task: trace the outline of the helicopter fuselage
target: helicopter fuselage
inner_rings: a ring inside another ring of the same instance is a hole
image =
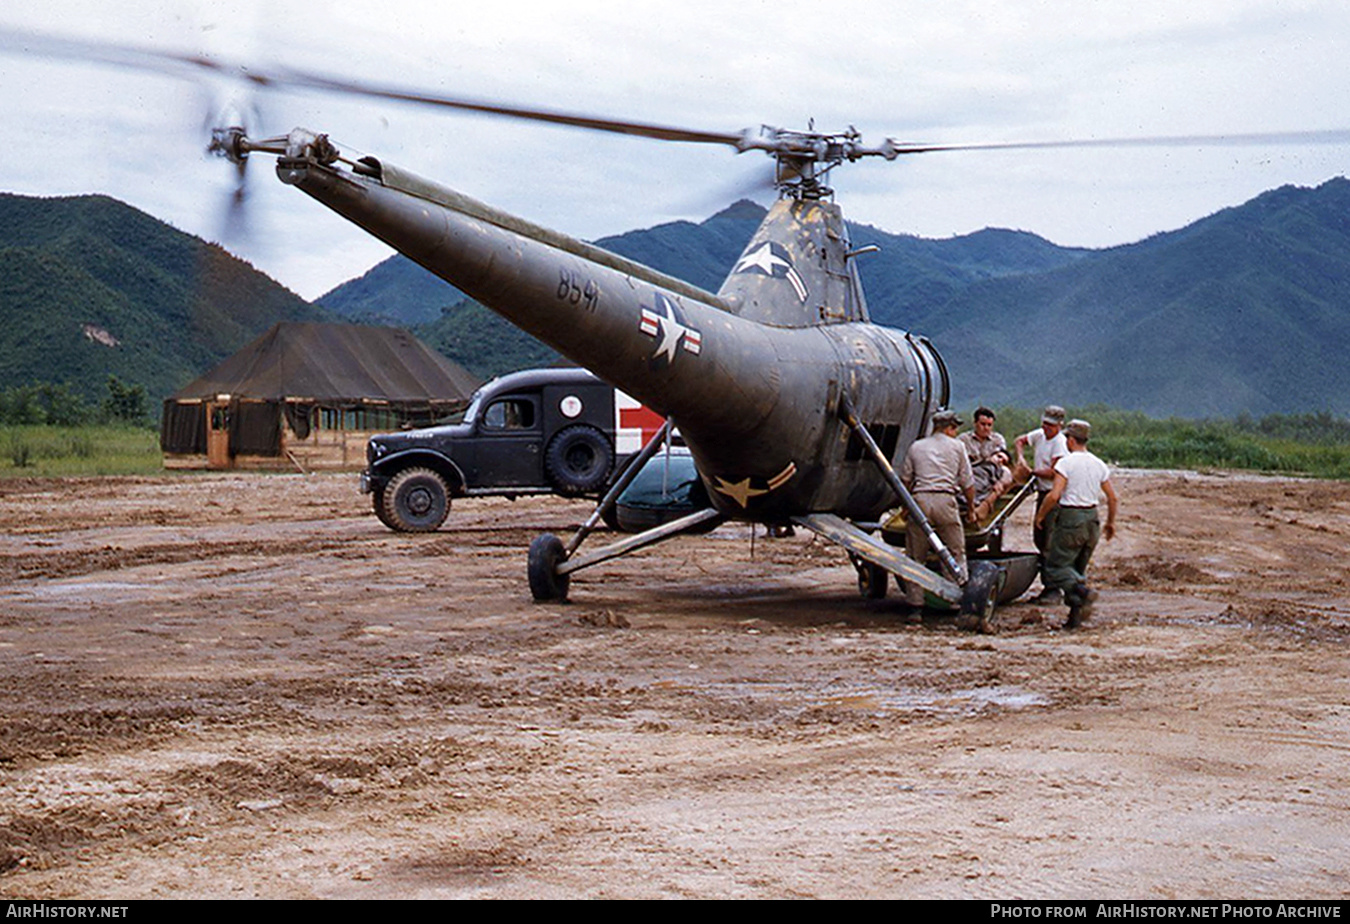
[[[895,502],[895,495],[838,414],[844,395],[889,459],[897,460],[947,399],[948,381],[940,356],[925,339],[870,323],[838,206],[820,200],[780,199],[771,210],[716,295],[575,239],[544,229],[394,167],[366,158],[352,171],[315,157],[305,147],[278,159],[278,175],[568,357],[675,421],[693,454],[715,506],[728,517],[775,523],[805,513],[828,512],[852,519],[872,519]]]

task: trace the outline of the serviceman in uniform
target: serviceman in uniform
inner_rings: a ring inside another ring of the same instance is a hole
[[[1016,460],[1020,463],[1023,458],[1025,447],[1030,445],[1033,451],[1031,470],[1037,482],[1037,511],[1054,485],[1054,464],[1068,453],[1062,429],[1065,417],[1065,409],[1056,405],[1049,405],[1044,409],[1040,428],[1018,436],[1015,441]],[[1053,525],[1053,517],[1049,517],[1044,528],[1038,518],[1033,529],[1033,542],[1042,559],[1041,577],[1043,589],[1036,601],[1043,602],[1059,595],[1049,586],[1043,567],[1047,544],[1048,527]]]
[[[974,511],[974,482],[966,448],[955,436],[962,422],[955,411],[943,410],[933,416],[933,433],[929,437],[915,441],[910,447],[901,466],[900,477],[929,521],[939,538],[952,554],[958,565],[958,582],[964,584],[967,578],[964,528],[957,500],[958,492],[966,497],[968,510]],[[906,550],[910,558],[921,563],[927,559],[930,548],[925,532],[912,519],[907,523]],[[913,607],[923,607],[923,590],[911,582],[907,587],[906,601]]]
[[[958,438],[965,445],[972,464],[993,461],[1006,466],[1010,460],[1005,439],[1002,435],[994,430],[996,416],[992,409],[981,406],[973,414],[974,427],[972,431],[960,434]]]
[[[966,448],[974,479],[977,505],[974,521],[979,522],[991,513],[996,502],[1013,484],[1013,471],[1009,468],[1010,458],[1004,437],[993,429],[996,419],[994,411],[981,405],[973,414],[974,430],[961,433],[958,438]]]
[[[1109,467],[1086,448],[1092,429],[1086,420],[1073,420],[1064,428],[1068,453],[1056,463],[1053,487],[1037,509],[1036,522],[1040,527],[1052,510],[1058,509],[1048,538],[1044,574],[1047,587],[1062,591],[1070,609],[1066,628],[1076,628],[1090,616],[1097,592],[1088,586],[1085,573],[1100,536],[1110,541],[1114,536],[1118,499],[1111,482]],[[1105,495],[1109,507],[1105,526],[1099,524],[1097,507],[1100,494]]]

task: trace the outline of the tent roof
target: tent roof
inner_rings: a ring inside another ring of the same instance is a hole
[[[301,398],[328,401],[372,399],[402,402],[453,401],[467,399],[480,382],[465,369],[429,348],[403,329],[344,324],[281,322],[172,396],[177,400],[212,397],[227,393],[234,396],[269,399]]]

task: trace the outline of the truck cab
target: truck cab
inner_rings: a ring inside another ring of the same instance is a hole
[[[595,496],[602,492],[627,460],[663,422],[658,415],[582,368],[551,368],[520,371],[491,380],[475,393],[461,420],[434,427],[377,435],[367,443],[367,467],[361,477],[361,491],[371,494],[376,516],[395,531],[418,532],[435,531],[448,515],[452,498],[478,495],[515,496],[527,494],[553,493],[569,496]]]

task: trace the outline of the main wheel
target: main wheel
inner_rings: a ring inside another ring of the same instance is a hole
[[[591,425],[577,424],[559,431],[548,444],[544,457],[545,469],[551,483],[560,494],[573,495],[593,493],[603,488],[607,482],[614,457],[610,443],[600,431]]]
[[[528,554],[527,573],[532,597],[537,602],[566,601],[570,582],[570,574],[557,574],[556,567],[567,559],[562,541],[553,534],[546,533],[539,536],[531,543]]]
[[[863,559],[855,557],[853,562],[857,575],[857,580],[859,592],[864,598],[876,600],[885,598],[890,578],[890,573],[879,565]]]
[[[983,634],[992,634],[998,630],[997,610],[998,598],[1007,575],[1002,568],[990,561],[970,561],[970,576],[965,588],[960,610],[963,617],[962,624],[970,626]]]
[[[443,477],[433,470],[422,467],[411,467],[401,471],[391,478],[380,495],[381,520],[393,529],[404,532],[428,532],[437,530],[445,519],[450,509],[450,499],[448,487]]]

